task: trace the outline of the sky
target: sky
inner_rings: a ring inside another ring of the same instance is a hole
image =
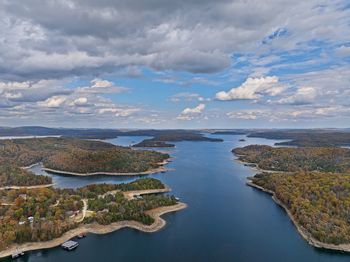
[[[38,125],[56,127],[137,128],[285,128],[350,127],[350,0],[264,0],[174,0],[170,1],[158,0],[0,0],[0,126]]]

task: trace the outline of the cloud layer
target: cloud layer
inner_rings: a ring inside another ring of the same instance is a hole
[[[208,120],[217,125],[229,127],[238,123],[229,121],[237,119],[254,123],[260,119],[277,121],[294,121],[314,118],[320,120],[319,124],[328,125],[330,119],[339,119],[336,124],[343,125],[350,119],[348,113],[350,90],[350,8],[347,0],[315,0],[303,1],[269,0],[265,1],[255,0],[240,1],[224,0],[125,1],[101,0],[26,0],[0,0],[0,116],[1,124],[43,123],[52,125],[71,124],[78,125],[91,124],[111,126],[122,125],[133,127],[137,122],[164,128],[164,123],[182,126],[188,120]]]

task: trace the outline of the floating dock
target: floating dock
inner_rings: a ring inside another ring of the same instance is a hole
[[[79,245],[79,243],[71,240],[70,240],[66,242],[61,245],[62,248],[66,250],[70,251],[78,247]]]

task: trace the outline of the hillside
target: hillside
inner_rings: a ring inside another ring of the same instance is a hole
[[[0,154],[0,164],[9,164],[15,166],[28,166],[40,162],[42,162],[45,167],[62,171],[66,171],[83,173],[88,172],[109,172],[124,173],[143,172],[158,166],[158,163],[170,157],[168,155],[153,151],[137,150],[133,150],[129,148],[116,146],[105,142],[84,140],[68,138],[50,138],[37,138],[27,139],[1,140],[0,145],[1,149]]]
[[[284,171],[290,172],[303,171],[339,172],[350,172],[350,149],[329,147],[306,148],[296,148],[276,147],[278,148],[262,145],[251,145],[241,148],[237,148],[232,151],[240,158],[238,159],[244,162],[255,163],[260,168],[265,170]]]
[[[277,199],[283,203],[290,212],[300,227],[315,239],[324,243],[339,244],[350,243],[350,225],[349,221],[350,207],[350,175],[346,174],[314,173],[300,173],[291,175],[272,173],[274,174],[260,174],[252,178],[252,182],[257,185],[274,192]]]

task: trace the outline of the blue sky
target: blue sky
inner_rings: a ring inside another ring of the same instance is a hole
[[[249,128],[290,127],[295,128],[318,127],[350,127],[350,9],[346,0],[324,1],[288,1],[280,0],[258,1],[218,1],[176,0],[169,3],[159,0],[147,1],[71,0],[42,2],[37,0],[19,1],[0,0],[0,126],[36,125],[74,127],[153,128]]]

